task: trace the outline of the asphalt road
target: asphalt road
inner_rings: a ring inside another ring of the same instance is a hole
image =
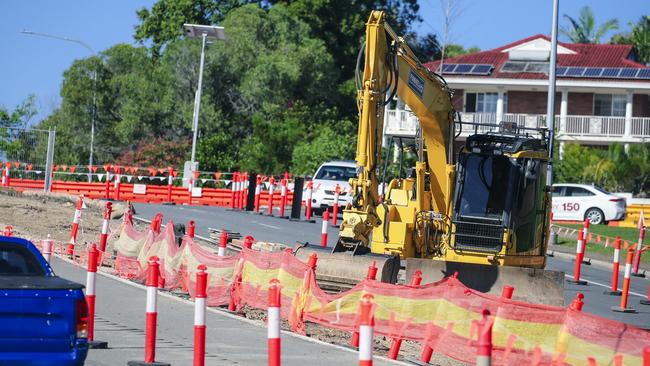
[[[131,282],[110,277],[98,275],[96,284],[97,302],[95,340],[108,342],[108,349],[103,350],[99,349],[90,350],[86,364],[94,366],[113,365],[125,365],[132,360],[142,361],[144,356],[146,292],[144,287]],[[266,329],[259,324],[225,312],[221,310],[209,308],[207,313],[206,364],[217,365],[267,365],[267,348]],[[157,301],[158,316],[156,361],[169,363],[173,365],[191,365],[193,354],[193,337],[194,303],[160,292]],[[282,333],[282,363],[289,366],[356,364],[358,357],[357,353],[348,349],[319,342],[287,332]],[[86,282],[86,271],[54,257],[52,264],[57,275],[81,283]],[[383,366],[404,364],[375,358],[374,364]]]
[[[197,206],[178,206],[135,204],[136,216],[150,219],[160,211],[163,215],[165,224],[170,218],[176,223],[181,222],[186,223],[191,219],[196,221],[196,234],[208,237],[208,228],[221,228],[239,232],[243,235],[251,235],[259,240],[271,241],[294,245],[298,241],[320,244],[322,217],[315,217],[317,223],[295,222],[279,218],[234,211],[219,207]],[[641,328],[650,329],[650,305],[639,305],[639,300],[646,298],[650,281],[646,278],[632,277],[628,306],[636,309],[638,313],[618,313],[611,310],[612,306],[620,305],[620,296],[605,295],[604,291],[609,291],[611,284],[611,265],[599,265],[595,263],[590,266],[583,264],[581,279],[589,281],[589,285],[583,286],[565,283],[565,304],[569,304],[579,291],[585,295],[585,305],[583,310],[606,318],[634,325]],[[574,264],[569,257],[558,254],[554,258],[549,258],[547,269],[562,271],[566,273],[568,278],[572,278]],[[329,246],[333,245],[339,229],[329,226],[328,230]],[[622,288],[623,271],[620,272],[620,284]]]

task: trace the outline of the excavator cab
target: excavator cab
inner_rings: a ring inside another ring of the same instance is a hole
[[[493,261],[501,261],[501,265],[518,265],[517,261],[527,257],[526,267],[543,268],[547,230],[546,223],[548,200],[546,192],[547,142],[544,130],[535,130],[537,137],[526,133],[493,133],[472,135],[467,138],[466,145],[459,153],[456,167],[457,171],[453,206],[451,245],[456,252],[476,252],[493,254]]]

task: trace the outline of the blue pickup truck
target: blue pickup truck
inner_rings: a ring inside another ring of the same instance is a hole
[[[28,240],[12,237],[0,236],[0,365],[56,366],[71,365],[83,365],[88,351],[87,330],[88,312],[82,285],[58,277],[34,245]]]

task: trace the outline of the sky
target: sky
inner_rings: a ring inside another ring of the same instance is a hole
[[[0,105],[11,110],[31,94],[36,96],[37,120],[50,114],[61,103],[59,92],[64,72],[74,60],[89,56],[91,52],[77,43],[19,33],[23,29],[81,40],[97,53],[118,43],[133,43],[134,28],[137,23],[136,10],[143,7],[151,7],[156,0],[0,0]],[[466,48],[477,46],[483,50],[497,47],[539,33],[550,34],[552,9],[552,0],[452,0],[452,19],[450,23],[449,43],[461,44]],[[636,22],[642,14],[650,14],[650,0],[560,0],[560,26],[567,23],[561,16],[565,13],[577,18],[581,7],[588,5],[594,10],[597,25],[611,18],[618,18],[621,31],[629,30],[628,22]],[[420,12],[423,22],[414,28],[420,34],[433,33],[442,34],[443,6],[448,0],[419,0]]]

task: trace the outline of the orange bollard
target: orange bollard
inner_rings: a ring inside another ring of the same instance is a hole
[[[633,276],[638,277],[645,277],[645,273],[639,272],[639,268],[641,256],[643,252],[642,247],[643,249],[643,243],[645,235],[645,226],[642,225],[640,228],[639,238],[637,244],[635,252],[634,263],[632,273]]]
[[[222,257],[226,255],[226,251],[228,239],[228,233],[224,230],[223,230],[220,235],[220,241],[218,247],[218,251],[217,256]]]
[[[359,305],[360,311],[359,340],[359,347],[358,351],[359,359],[359,366],[373,366],[373,356],[372,358],[373,351],[374,329],[375,322],[372,309],[373,305],[373,295],[369,294],[365,294],[362,299]]]
[[[67,251],[66,255],[72,256],[74,252],[74,248],[76,244],[79,224],[81,218],[83,203],[83,194],[78,199],[76,204],[71,231],[70,239],[68,243]]]
[[[631,270],[634,253],[634,248],[629,248],[628,253],[626,260],[625,270],[624,275],[623,288],[621,298],[620,306],[615,306],[611,309],[616,312],[631,313],[635,313],[636,310],[628,307],[628,299],[631,277]]]
[[[276,279],[271,279],[268,291],[268,308],[267,319],[268,357],[268,366],[280,366],[281,362],[281,351],[280,328],[281,316],[280,312],[281,306],[281,289],[279,281]]]
[[[254,238],[251,236],[249,235],[245,237],[243,242],[243,246],[248,249],[252,249],[252,246],[254,242]]]
[[[514,291],[514,287],[507,285],[505,285],[502,290],[502,292],[501,297],[505,299],[512,299],[512,298]]]
[[[621,238],[620,236],[617,236],[615,240],[614,247],[613,265],[612,276],[611,291],[606,291],[603,293],[615,296],[619,296],[623,293],[618,290],[618,286],[619,272],[620,266],[619,264],[620,260]]]
[[[568,282],[578,285],[587,285],[586,281],[580,279],[581,271],[581,266],[584,256],[584,246],[585,248],[584,236],[586,232],[586,228],[579,232],[576,249],[576,255],[574,271],[574,279],[567,279],[567,283]],[[585,220],[585,226],[587,227],[588,220]]]
[[[376,277],[378,269],[376,266],[376,261],[372,261],[374,262],[368,267],[367,275],[366,279],[371,280],[376,280]]]
[[[335,188],[335,192],[333,205],[332,226],[337,226],[338,213],[339,207],[340,187],[337,182]]]
[[[307,185],[307,191],[306,208],[306,212],[305,217],[306,215],[306,221],[312,222],[312,204],[313,184],[313,180],[310,180]]]
[[[322,228],[321,233],[321,246],[326,247],[327,247],[327,243],[328,237],[327,229],[330,216],[329,213],[329,209],[326,209],[326,210],[323,214]]]
[[[288,174],[289,173],[285,172],[285,178],[282,179],[281,192],[280,214],[281,219],[282,218],[288,218],[286,217],[285,216],[285,207],[287,203],[288,179]]]
[[[187,235],[190,239],[194,239],[195,235],[195,222],[194,220],[190,220],[188,223],[188,226]]]
[[[206,325],[206,309],[207,287],[207,279],[208,275],[206,271],[207,267],[201,264],[197,267],[196,280],[195,306],[194,329],[194,351],[193,366],[204,366],[205,362]]]
[[[260,210],[260,203],[261,187],[261,183],[262,177],[258,173],[256,180],[255,194],[254,201],[254,207],[255,213],[259,214]]]
[[[479,335],[477,345],[477,351],[476,366],[490,366],[492,362],[492,350],[493,346],[492,341],[492,328],[493,322],[488,318],[490,314],[489,310],[485,309],[482,313],[483,317],[478,323],[479,325]]]
[[[109,228],[109,222],[111,217],[112,211],[112,202],[107,202],[105,206],[104,214],[103,219],[100,238],[100,251],[104,254],[106,251],[106,247]]]
[[[268,204],[267,211],[267,215],[272,216],[273,216],[273,202],[274,198],[275,178],[271,175],[269,182]]]

